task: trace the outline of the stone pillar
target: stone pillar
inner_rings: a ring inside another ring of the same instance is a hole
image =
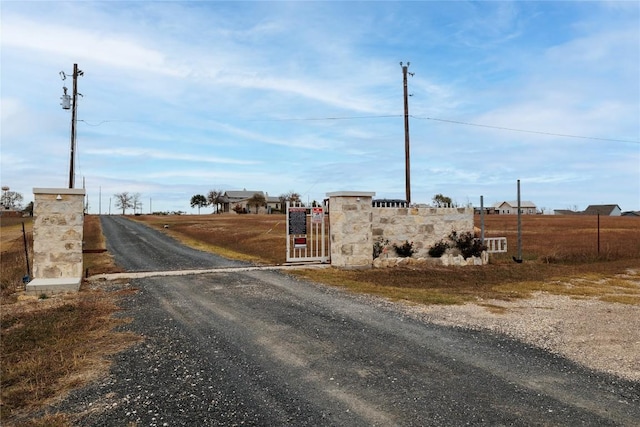
[[[33,274],[34,278],[26,287],[27,293],[37,294],[75,291],[79,289],[82,277],[83,267],[83,230],[85,189],[49,188],[34,188],[33,261]]]
[[[329,201],[330,234],[331,242],[331,265],[342,268],[371,268],[373,259],[372,222],[372,197],[376,194],[372,192],[363,192],[345,191],[328,193]]]

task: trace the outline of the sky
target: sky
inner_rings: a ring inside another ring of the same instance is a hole
[[[90,213],[117,213],[114,194],[139,192],[144,211],[198,211],[190,206],[192,196],[215,190],[256,190],[275,196],[296,191],[304,202],[323,200],[329,192],[348,191],[376,192],[374,198],[406,198],[404,103],[402,63],[408,66],[411,203],[428,203],[439,193],[462,205],[516,200],[519,179],[522,199],[535,203],[539,209],[584,209],[591,204],[618,204],[623,211],[640,210],[640,3],[636,1],[522,1],[266,2],[168,1],[0,1],[1,184],[23,195],[25,205],[33,199],[33,188],[69,188],[71,113],[59,105],[64,85],[71,94],[74,63],[83,73],[78,82],[74,188],[86,188]]]

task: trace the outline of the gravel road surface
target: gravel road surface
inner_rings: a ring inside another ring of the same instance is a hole
[[[116,356],[109,376],[73,393],[58,409],[78,415],[77,424],[84,426],[206,426],[227,425],[358,426],[563,425],[640,425],[640,384],[589,370],[568,360],[498,334],[432,324],[411,317],[375,298],[351,295],[329,287],[301,281],[276,271],[226,271],[218,273],[136,279],[129,283],[140,290],[123,301],[123,315],[134,319],[126,328],[143,335],[143,342]],[[214,256],[191,264],[181,254],[174,265],[172,253],[184,254],[174,241],[166,251],[155,241],[159,233],[117,217],[102,220],[109,248],[120,265],[136,270],[206,267],[227,262]],[[145,265],[142,241],[153,242],[155,260]],[[121,260],[132,250],[136,251],[131,265]]]
[[[101,223],[106,240],[107,250],[114,258],[118,265],[128,271],[157,271],[225,267],[248,265],[242,262],[230,260],[207,252],[197,250],[184,246],[171,237],[136,221],[132,221],[122,216],[101,216]]]

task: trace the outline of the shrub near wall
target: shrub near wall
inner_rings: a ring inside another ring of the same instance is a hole
[[[427,258],[429,249],[441,240],[447,240],[451,232],[455,230],[459,233],[473,233],[474,225],[473,208],[468,207],[458,208],[417,207],[399,208],[384,208],[374,207],[372,213],[372,236],[374,241],[387,241],[391,244],[401,245],[407,241],[413,243],[414,253],[413,258]]]

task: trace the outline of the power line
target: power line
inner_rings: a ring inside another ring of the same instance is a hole
[[[482,124],[439,118],[410,115],[411,118],[422,120],[428,120],[460,125],[486,128],[516,132],[528,133],[569,138],[628,143],[640,144],[640,140],[630,140],[610,138],[594,137],[579,135],[557,133],[513,128]],[[321,117],[299,118],[265,119],[248,120],[255,122],[263,122],[324,121],[353,120],[384,118],[400,118],[405,116],[401,114],[393,115],[350,116],[334,117]],[[93,124],[85,120],[76,120],[82,122],[89,126],[96,127],[106,123],[146,123],[155,122],[152,120],[103,120]]]
[[[372,115],[370,116],[356,116],[334,117],[329,117],[307,118],[294,118],[272,119],[261,119],[249,120],[252,121],[267,121],[271,122],[288,121],[318,121],[341,120],[354,120],[361,119],[384,118],[392,118],[403,117],[403,115]]]
[[[640,143],[638,140],[627,140],[607,138],[594,137],[566,134],[562,134],[549,132],[529,130],[520,129],[496,126],[472,123],[452,120],[427,117],[412,116],[411,117],[416,119],[438,121],[448,123],[470,126],[489,128],[494,129],[511,131],[546,135],[564,137],[584,139],[597,140],[615,142],[636,143]]]

